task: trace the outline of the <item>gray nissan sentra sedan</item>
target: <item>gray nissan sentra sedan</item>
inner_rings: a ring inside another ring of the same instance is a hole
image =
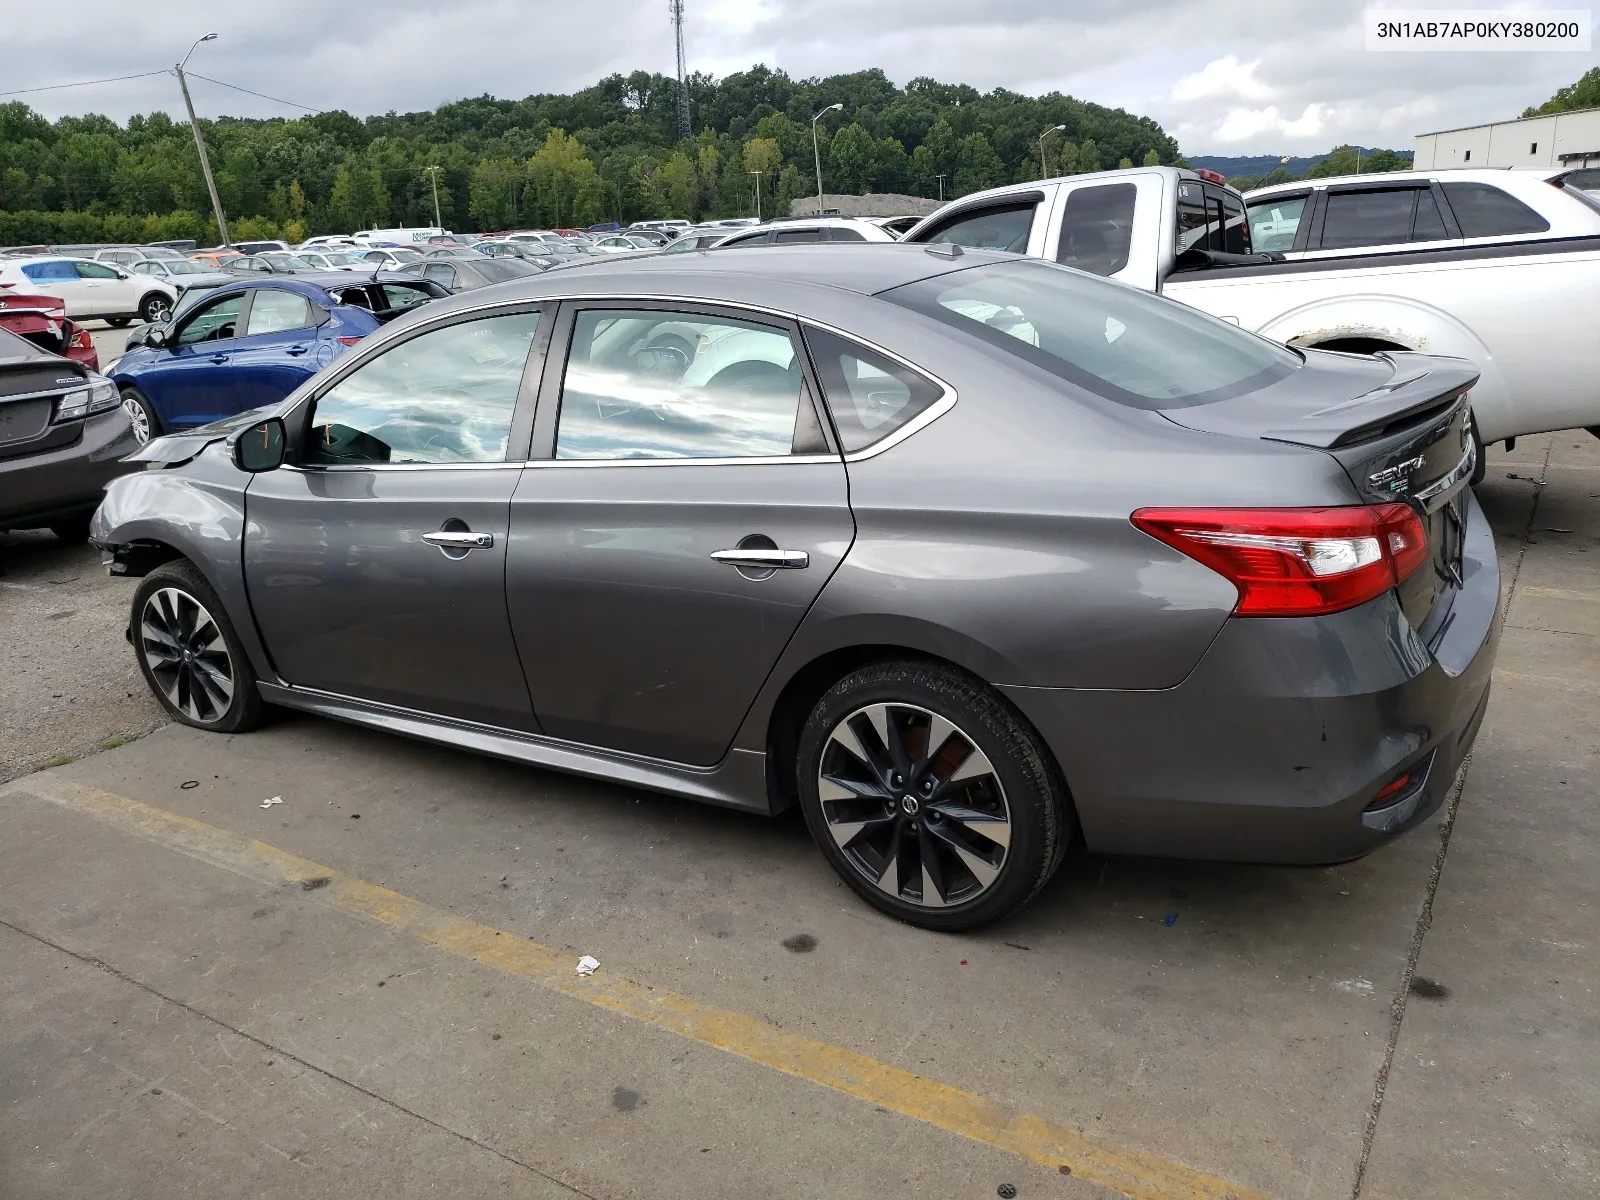
[[[953,246],[841,246],[626,258],[471,292],[395,321],[274,407],[147,445],[144,470],[114,481],[92,527],[114,573],[139,576],[129,636],[149,686],[177,721],[227,733],[254,726],[267,704],[295,708],[502,757],[769,814],[798,803],[823,854],[863,899],[931,929],[967,928],[1017,909],[1048,881],[1075,836],[1096,852],[1298,863],[1341,861],[1374,849],[1436,809],[1470,747],[1488,698],[1499,584],[1492,534],[1466,483],[1475,461],[1466,417],[1474,368],[1454,358],[1291,351],[1167,300],[1048,263]]]

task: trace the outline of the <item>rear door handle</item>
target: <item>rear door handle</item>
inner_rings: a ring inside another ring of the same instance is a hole
[[[422,534],[422,540],[429,544],[444,547],[461,549],[488,548],[494,546],[494,535],[490,533],[476,533],[467,531],[442,530]]]
[[[307,352],[307,347],[303,345],[295,345],[287,348],[285,353],[295,356],[302,355]]]
[[[801,569],[809,567],[809,556],[807,552],[776,549],[752,548],[748,549],[727,549],[714,552],[709,556],[717,562],[736,567],[778,569]]]

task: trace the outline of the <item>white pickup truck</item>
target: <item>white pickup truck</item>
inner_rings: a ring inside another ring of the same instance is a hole
[[[1488,442],[1547,431],[1585,427],[1600,437],[1600,203],[1556,172],[1464,170],[1378,174],[1304,181],[1241,194],[1184,169],[1155,167],[1087,174],[995,189],[954,200],[908,231],[903,240],[1008,249],[1063,263],[1170,297],[1273,339],[1299,346],[1364,353],[1403,350],[1458,356],[1474,362],[1482,376],[1471,396],[1477,437]]]

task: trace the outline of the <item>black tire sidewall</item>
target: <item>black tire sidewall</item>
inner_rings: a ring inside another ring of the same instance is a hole
[[[130,624],[136,661],[154,697],[172,719],[193,727],[214,732],[240,732],[259,723],[263,706],[256,686],[257,677],[224,606],[200,572],[185,560],[180,560],[159,565],[142,579],[134,594],[130,612]],[[140,647],[137,631],[145,603],[150,595],[164,588],[173,588],[188,593],[203,605],[221,631],[231,660],[234,678],[234,693],[229,707],[219,720],[209,722],[197,721],[174,706],[156,680]]]
[[[153,323],[159,319],[151,313],[152,305],[157,302],[164,303],[165,311],[169,317],[174,306],[172,302],[160,293],[149,293],[141,301],[139,308],[139,320],[149,323]]]
[[[840,681],[820,700],[802,730],[797,751],[796,776],[800,805],[812,838],[841,878],[868,903],[897,918],[928,929],[955,931],[972,928],[1000,918],[1018,909],[1039,890],[1058,866],[1073,827],[1065,793],[1031,731],[978,681],[933,664],[898,662],[865,667]],[[868,704],[885,702],[913,704],[944,716],[975,741],[994,767],[1005,793],[1011,824],[1011,841],[1000,879],[977,898],[949,908],[931,909],[905,903],[881,891],[844,856],[829,831],[817,792],[816,775],[827,734],[847,715]]]

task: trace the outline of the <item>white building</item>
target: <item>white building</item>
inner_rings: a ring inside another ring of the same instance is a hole
[[[1600,166],[1600,107],[1416,135],[1413,169],[1542,167],[1546,168]]]

